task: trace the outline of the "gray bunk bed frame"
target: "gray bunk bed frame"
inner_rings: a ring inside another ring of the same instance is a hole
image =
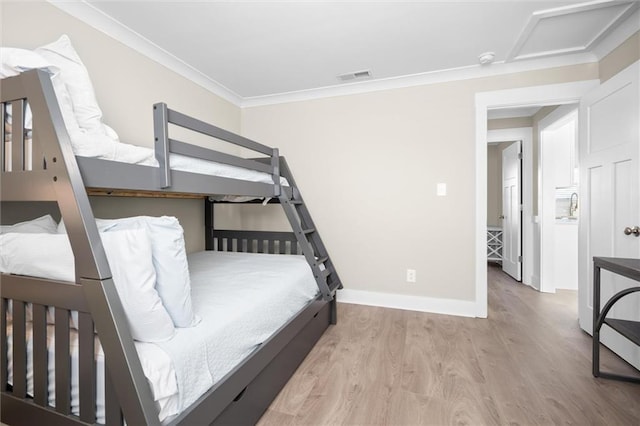
[[[89,201],[89,194],[202,198],[204,202],[206,250],[215,250],[303,254],[309,263],[320,290],[320,295],[301,310],[247,358],[182,413],[164,421],[166,425],[189,424],[252,424],[256,422],[330,324],[335,324],[337,319],[335,294],[341,283],[284,159],[274,149],[169,109],[165,104],[154,104],[155,151],[160,167],[150,167],[74,156],[49,75],[42,71],[34,70],[0,81],[2,142],[5,138],[6,105],[12,105],[11,155],[7,153],[4,142],[0,150],[1,180],[0,197],[3,223],[12,223],[33,217],[34,213],[52,213],[63,218],[75,259],[76,283],[71,283],[2,273],[0,292],[0,343],[1,421],[8,424],[78,425],[96,423],[96,365],[94,357],[94,333],[98,334],[105,356],[105,397],[106,425],[161,425],[110,271]],[[215,202],[210,195],[241,195],[270,198],[281,203],[294,232],[267,232],[216,230],[213,224]],[[265,172],[274,176],[272,185],[171,170],[169,160],[171,152]],[[250,160],[170,139],[168,133],[170,123],[264,154],[263,158]],[[71,311],[78,311],[79,371],[79,417],[71,414],[71,374],[68,319]],[[51,306],[55,313],[55,408],[48,406],[47,310]],[[27,394],[27,316],[27,303],[32,303],[33,395]],[[24,112],[27,102],[33,114],[32,151],[33,166],[27,171],[24,120]],[[9,301],[12,301],[13,383],[8,383],[7,334]],[[290,186],[280,186],[280,175],[289,179]]]

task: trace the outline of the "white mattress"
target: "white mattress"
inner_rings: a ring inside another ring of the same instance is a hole
[[[309,267],[303,256],[216,252],[209,251],[189,254],[189,262],[194,310],[203,320],[195,327],[178,329],[175,338],[160,344],[135,342],[146,377],[151,385],[152,393],[160,412],[160,420],[179,413],[228,373],[296,313],[317,295],[318,289]],[[98,369],[97,392],[98,423],[104,423],[104,357],[99,342],[96,346],[96,357]],[[74,331],[71,337],[72,361],[72,412],[78,414],[78,390],[77,337]],[[55,377],[53,362],[49,362],[50,404],[54,405],[53,385]],[[28,391],[32,392],[31,342],[28,346]],[[11,378],[12,339],[9,337],[7,346]],[[49,360],[53,359],[53,338],[49,336]]]

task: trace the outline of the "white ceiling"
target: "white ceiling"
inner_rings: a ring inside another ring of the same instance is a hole
[[[485,1],[409,2],[399,1],[377,2],[356,1],[346,2],[298,2],[128,1],[105,1],[87,0],[84,6],[91,6],[179,61],[220,85],[240,99],[244,99],[344,85],[337,75],[370,69],[370,80],[381,80],[445,70],[478,67],[478,55],[493,50],[497,62],[565,53],[588,52],[610,29],[626,19],[637,3],[633,1],[613,2],[590,2],[596,6],[572,8],[580,1]]]

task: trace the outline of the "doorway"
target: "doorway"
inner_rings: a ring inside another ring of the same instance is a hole
[[[520,252],[515,256],[522,256],[520,281],[524,284],[535,287],[534,274],[536,265],[534,253],[535,247],[534,242],[535,236],[533,215],[533,138],[532,127],[512,127],[503,129],[489,130],[486,135],[487,148],[484,152],[489,153],[489,145],[502,143],[504,148],[516,141],[520,141],[522,158],[521,163],[521,181],[520,190],[521,196],[520,217]],[[486,211],[487,225],[498,224],[501,230],[503,224],[499,217],[490,217],[488,211]],[[502,216],[502,196],[499,206],[494,207],[493,215]],[[494,175],[494,179],[502,192],[502,173],[500,169],[498,177]],[[484,194],[488,204],[488,188],[484,188]],[[491,117],[496,117],[496,111],[492,111]],[[499,159],[502,164],[502,152]],[[488,242],[485,241],[485,248]],[[504,116],[504,112],[500,115]],[[487,154],[487,162],[489,157]]]
[[[538,197],[540,232],[540,292],[556,293],[556,289],[578,290],[578,224],[580,200],[579,193],[579,180],[577,152],[578,116],[577,105],[569,104],[557,108],[539,122],[538,133],[540,156],[540,173]]]
[[[475,215],[476,221],[475,252],[476,316],[486,318],[488,310],[487,301],[487,264],[486,260],[487,206],[487,111],[491,108],[506,108],[523,105],[559,105],[577,102],[586,93],[599,85],[599,80],[577,82],[480,93],[476,94],[476,142],[475,146],[476,156],[476,183],[475,188],[476,208]],[[527,206],[527,198],[525,193],[523,208],[523,216],[525,224],[533,222],[530,207]],[[524,164],[525,178],[532,169],[532,163],[526,159],[527,152],[525,148],[525,160]]]
[[[522,222],[522,140],[515,141],[493,142],[488,143],[487,185],[487,219],[487,260],[499,263],[503,271],[517,281],[523,281],[522,254],[523,231]]]

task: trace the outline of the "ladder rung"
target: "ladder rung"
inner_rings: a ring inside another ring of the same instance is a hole
[[[291,204],[296,205],[301,205],[303,204],[302,200],[296,200],[292,199],[291,201],[290,199]]]
[[[310,228],[306,229],[303,229],[302,231],[305,235],[315,232],[315,228]]]
[[[329,261],[329,257],[328,256],[324,256],[326,257],[323,257],[316,259],[316,264],[320,264],[325,263],[328,259]]]
[[[333,281],[335,282],[328,283],[328,286],[331,291],[335,290],[336,289],[342,289],[343,287],[342,283],[339,281]]]
[[[326,279],[329,275],[333,274],[331,269],[324,268],[326,269],[320,269],[320,266],[316,265],[312,267],[314,271],[314,276],[317,278]]]

